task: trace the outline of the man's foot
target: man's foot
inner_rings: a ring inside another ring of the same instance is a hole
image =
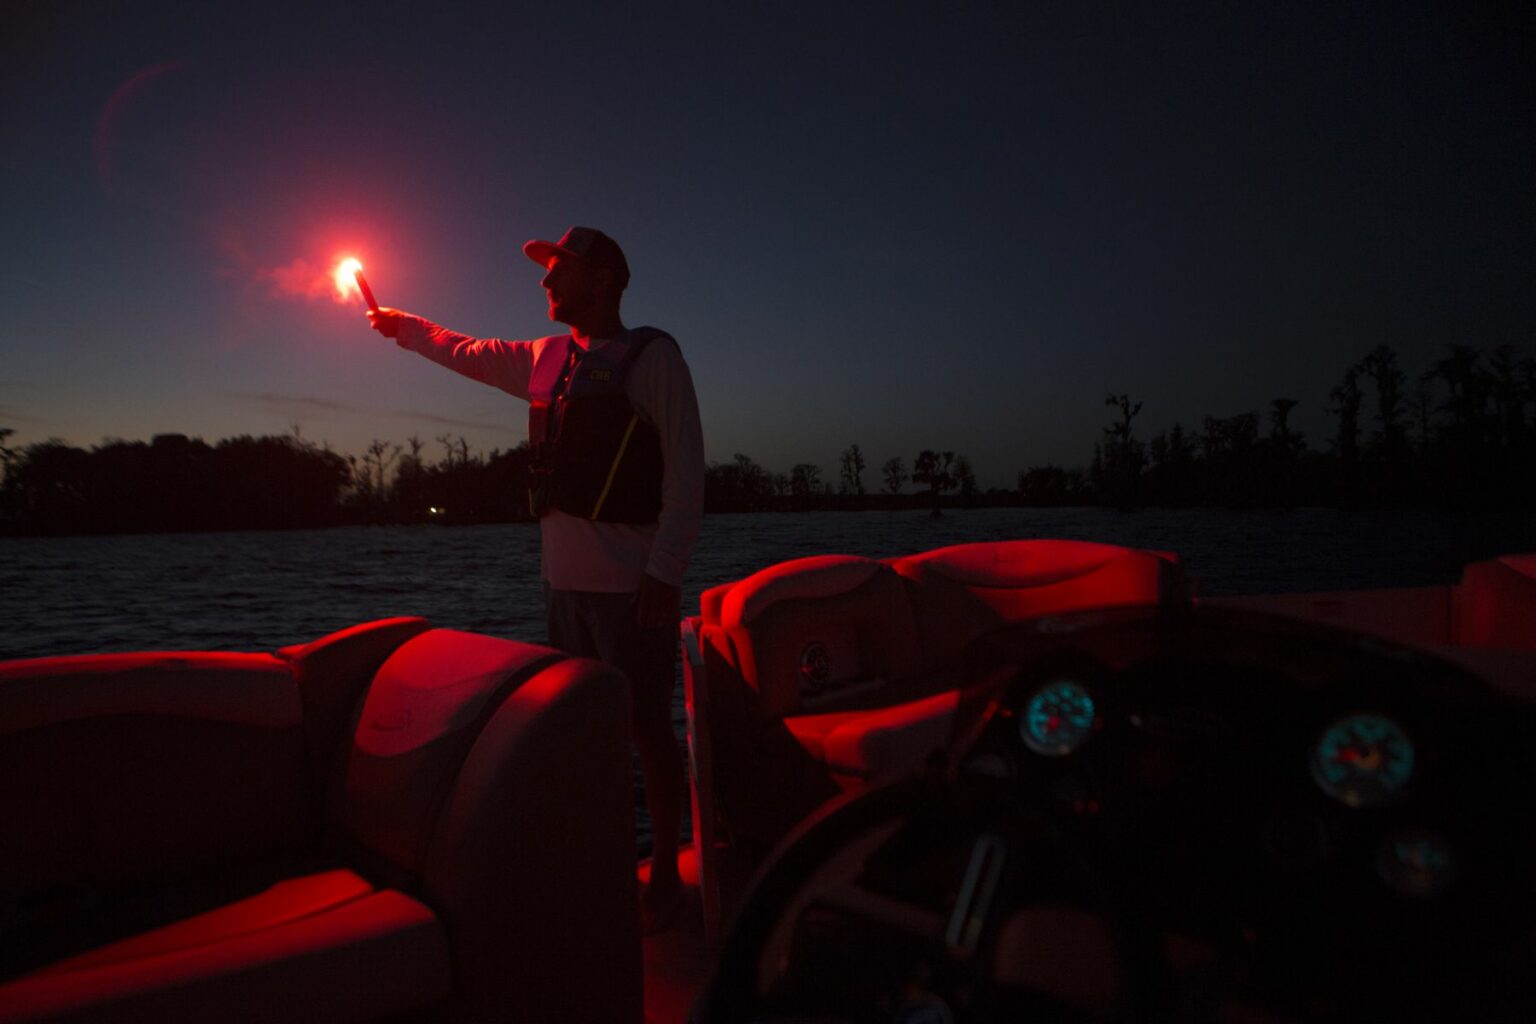
[[[645,885],[640,895],[640,911],[642,935],[652,935],[665,931],[675,923],[685,904],[685,895],[679,879],[657,880]]]

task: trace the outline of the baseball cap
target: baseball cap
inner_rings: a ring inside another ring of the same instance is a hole
[[[573,226],[556,243],[540,240],[529,240],[523,247],[523,251],[532,260],[547,269],[554,256],[559,255],[576,258],[594,266],[615,271],[620,288],[626,287],[631,274],[622,250],[614,240],[602,232],[589,227]]]

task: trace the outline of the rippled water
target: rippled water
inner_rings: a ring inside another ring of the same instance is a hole
[[[420,614],[439,625],[538,642],[544,635],[536,526],[355,528],[309,531],[0,540],[0,658],[146,649],[264,650],[308,640],[358,622],[391,615]],[[1155,510],[1129,514],[1095,509],[980,509],[949,511],[936,520],[921,512],[768,514],[707,517],[684,590],[685,608],[696,609],[699,590],[783,560],[812,554],[849,553],[886,557],[969,541],[1027,537],[1082,539],[1179,552],[1206,595],[1452,583],[1464,562],[1516,550],[1536,550],[1536,521],[1530,515],[1464,516],[1419,512]]]

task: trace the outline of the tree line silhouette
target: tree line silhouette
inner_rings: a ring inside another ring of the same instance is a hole
[[[376,439],[360,457],[338,453],[299,435],[227,438],[214,445],[178,434],[157,435],[151,442],[110,440],[87,451],[52,439],[17,450],[4,445],[12,430],[0,427],[0,528],[15,533],[54,534],[302,528],[364,523],[487,522],[529,518],[526,505],[528,453],[525,446],[484,456],[472,453],[463,437],[440,436],[443,459],[430,463],[423,455],[424,443],[412,436],[405,447]]]
[[[744,454],[706,467],[706,512],[725,512],[1003,505],[1212,506],[1234,507],[1447,505],[1471,508],[1536,506],[1536,361],[1503,345],[1489,356],[1459,343],[1411,382],[1390,346],[1378,346],[1348,368],[1328,396],[1334,431],[1317,449],[1290,424],[1298,399],[1278,397],[1265,409],[1204,418],[1194,430],[1179,423],[1143,441],[1135,427],[1144,404],[1121,392],[1105,397],[1111,413],[1086,470],[1036,465],[1018,472],[1015,489],[980,490],[969,458],[951,451],[923,449],[908,462],[894,455],[874,475],[858,443],[841,451],[835,486],[816,464],[798,463],[785,472],[769,470]],[[442,457],[429,460],[424,442],[413,436],[403,445],[375,439],[359,457],[304,439],[296,426],[289,435],[227,438],[212,445],[180,434],[158,435],[149,442],[109,440],[86,451],[53,439],[15,449],[6,444],[15,431],[0,426],[0,530],[42,534],[292,528],[364,523],[473,523],[530,520],[526,499],[530,453],[526,444],[481,455],[452,434],[436,438]]]
[[[1022,498],[1036,504],[1051,493],[1065,494],[1065,502],[1137,507],[1142,505],[1256,507],[1316,506],[1438,506],[1488,508],[1536,506],[1536,358],[1518,358],[1512,346],[1501,346],[1487,359],[1473,347],[1455,344],[1412,383],[1391,346],[1379,345],[1347,368],[1328,396],[1335,429],[1319,450],[1289,424],[1297,399],[1273,398],[1263,416],[1253,410],[1226,417],[1205,416],[1198,431],[1186,431],[1181,423],[1142,442],[1132,428],[1142,404],[1118,393],[1105,398],[1117,414],[1097,445],[1087,474],[1075,476],[1049,467],[1020,475]]]

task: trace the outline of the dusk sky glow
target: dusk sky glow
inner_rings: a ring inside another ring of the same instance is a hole
[[[1536,214],[1531,14],[1503,4],[1128,6],[863,3],[741,5],[505,4],[461,11],[454,4],[280,5],[22,2],[0,40],[0,423],[23,445],[55,436],[81,446],[174,431],[207,439],[290,431],[356,454],[372,440],[462,434],[480,451],[514,446],[526,436],[523,404],[406,354],[368,329],[359,297],[339,302],[332,274],[341,256],[357,256],[379,301],[476,335],[527,339],[556,332],[522,242],[590,224],[621,242],[633,271],[624,320],[673,332],[694,372],[710,461],[744,452],[774,470],[809,461],[835,482],[839,451],[858,442],[871,466],[930,447],[968,454],[984,486],[1007,486],[1030,464],[1086,465],[1117,391],[1144,402],[1138,435],[1299,399],[1292,424],[1326,448],[1328,392],[1348,365],[1385,342],[1413,380],[1453,342],[1536,354]]]

